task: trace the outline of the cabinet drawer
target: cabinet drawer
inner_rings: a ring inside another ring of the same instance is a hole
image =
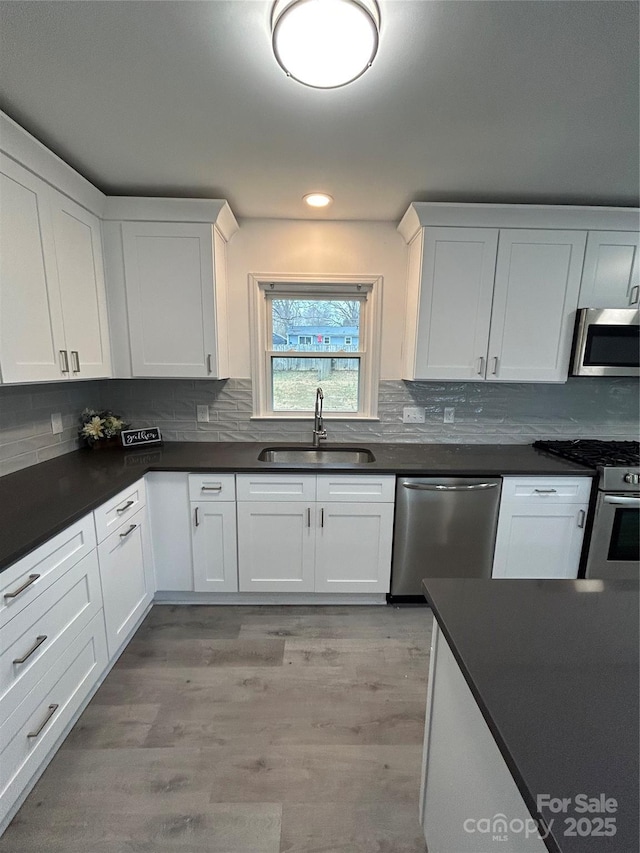
[[[502,501],[513,501],[518,502],[526,500],[537,502],[566,503],[588,503],[592,484],[592,479],[588,477],[564,477],[560,478],[528,477],[503,477]]]
[[[237,475],[236,479],[237,489],[237,501],[243,501],[316,501],[316,476],[312,474],[296,475],[274,475],[260,474],[258,475]]]
[[[0,629],[39,596],[45,590],[75,564],[88,554],[95,546],[96,542],[92,516],[88,515],[48,541],[11,566],[0,575]]]
[[[3,631],[2,643],[0,647],[0,725],[17,707],[57,659],[70,640],[82,630],[101,608],[102,600],[97,555],[94,549],[52,585],[18,616],[10,621]]]
[[[207,501],[235,501],[236,497],[235,474],[214,474],[205,475],[199,474],[189,474],[189,493],[190,501],[200,502]]]
[[[96,536],[99,543],[131,518],[146,502],[146,497],[144,479],[141,479],[105,503],[94,512]]]
[[[395,476],[347,475],[317,475],[317,501],[356,502],[368,502],[393,503],[395,499]]]
[[[0,727],[0,742],[2,749],[0,756],[0,817],[1,821],[71,720],[106,667],[107,661],[106,642],[102,615],[100,611],[80,634],[69,644],[19,706]]]

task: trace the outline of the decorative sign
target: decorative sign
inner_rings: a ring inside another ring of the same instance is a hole
[[[158,444],[162,443],[161,434],[159,428],[155,427],[123,430],[121,434],[122,443],[125,448],[137,446],[141,445]]]

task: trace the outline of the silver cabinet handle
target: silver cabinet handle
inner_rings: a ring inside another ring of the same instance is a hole
[[[194,523],[195,527],[198,527],[200,523],[199,520],[199,509],[197,505],[194,510]]]
[[[637,304],[640,293],[640,285],[636,285],[631,288],[629,304],[632,305]]]
[[[321,508],[321,528],[325,527],[324,526],[324,508]]]
[[[212,486],[207,486],[203,485],[201,488],[201,491],[207,491],[216,492],[218,493],[222,491],[222,486],[223,485],[220,484]]]
[[[47,724],[55,713],[59,706],[58,704],[49,704],[46,716],[36,730],[31,732],[27,733],[27,738],[34,738],[38,737]]]
[[[41,635],[36,638],[34,643],[30,649],[21,657],[13,660],[14,665],[18,664],[22,664],[26,662],[31,655],[47,640],[47,635]]]
[[[60,350],[59,352],[61,360],[61,373],[65,374],[69,374],[69,363],[68,354],[66,350]]]
[[[538,494],[554,494],[558,492],[555,488],[545,489],[536,488],[535,487],[534,492]]]
[[[478,358],[478,365],[477,374],[483,377],[484,373],[485,358],[482,356]]]
[[[5,600],[13,599],[19,595],[35,582],[36,580],[40,578],[40,574],[31,574],[25,582],[17,589],[11,592],[4,594]]]
[[[125,538],[131,534],[136,528],[137,526],[136,524],[132,524],[125,532],[120,534],[120,538]]]
[[[120,514],[126,511],[130,507],[134,505],[135,501],[134,500],[130,500],[122,507],[116,508],[116,513]]]
[[[206,363],[207,361],[207,371],[210,375],[213,371],[212,370],[212,356],[211,354],[207,354]]]
[[[492,372],[491,370],[492,375],[496,375],[497,374],[498,364],[499,360],[497,356],[493,356],[493,365]]]
[[[310,528],[311,526],[311,509],[309,506],[307,509],[307,527]]]
[[[80,373],[80,366],[79,355],[78,351],[71,351],[71,357],[73,368],[73,373]]]
[[[579,510],[578,517],[578,528],[583,529],[585,525],[586,514],[585,510]]]
[[[402,484],[406,489],[444,492],[445,491],[468,491],[483,490],[497,488],[498,483],[484,483],[469,485],[452,486],[440,484],[427,484],[403,482]]]

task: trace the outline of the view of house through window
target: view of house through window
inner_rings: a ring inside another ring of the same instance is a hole
[[[278,296],[269,299],[271,310],[271,383],[273,412],[312,411],[317,386],[321,384],[324,392],[324,408],[326,412],[358,412],[360,401],[360,374],[362,353],[360,347],[361,299],[315,298],[303,299]]]

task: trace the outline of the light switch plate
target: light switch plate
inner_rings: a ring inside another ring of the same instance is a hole
[[[455,419],[455,407],[445,407],[444,412],[443,423],[454,423]]]
[[[51,413],[51,429],[53,434],[59,434],[63,432],[63,428],[62,419],[61,413]]]
[[[202,423],[208,423],[210,420],[209,409],[209,405],[197,405],[197,422]]]
[[[403,408],[403,423],[425,423],[425,410],[421,407],[407,407],[409,406]]]

